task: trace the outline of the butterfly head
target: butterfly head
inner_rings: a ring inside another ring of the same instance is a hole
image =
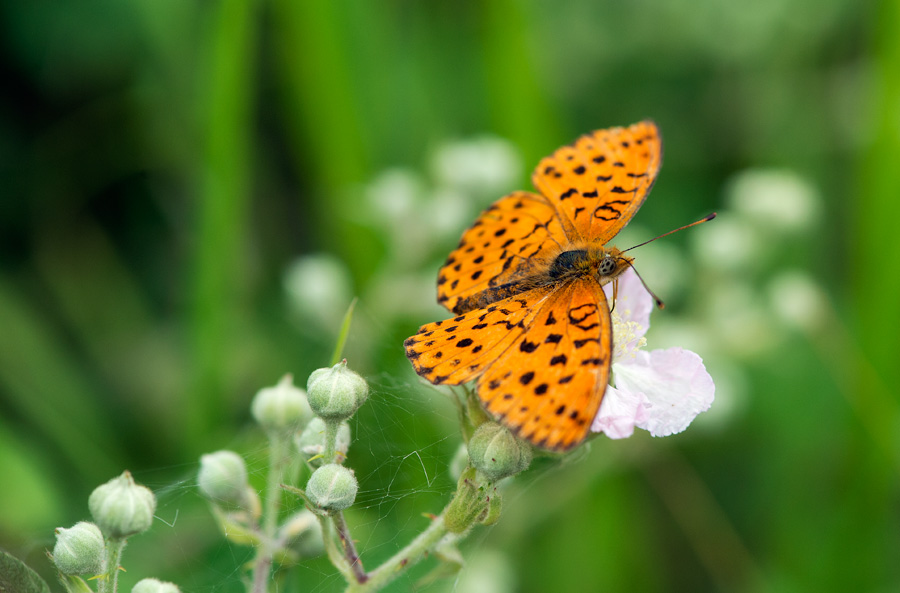
[[[615,247],[610,247],[603,250],[598,260],[596,268],[596,273],[601,283],[605,283],[610,280],[616,278],[633,264],[634,258],[625,255],[622,251]]]

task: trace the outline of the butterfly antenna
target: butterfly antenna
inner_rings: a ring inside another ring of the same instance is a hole
[[[670,231],[644,242],[622,251],[623,253],[644,245],[656,240],[677,232],[711,220],[715,218],[717,214],[714,212],[699,220]]]
[[[659,309],[664,309],[665,305],[663,301],[652,291],[632,263],[631,268],[635,273],[638,277],[644,287],[654,300],[656,304]]]

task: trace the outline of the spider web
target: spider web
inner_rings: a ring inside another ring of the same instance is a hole
[[[455,478],[450,475],[449,464],[461,441],[456,406],[436,389],[420,389],[411,370],[402,380],[383,375],[367,378],[371,387],[368,401],[350,421],[353,436],[345,465],[354,470],[359,486],[356,503],[344,513],[365,568],[372,570],[410,542],[428,525],[427,513],[438,514],[449,501],[455,489]],[[226,540],[219,531],[211,512],[196,486],[197,463],[159,469],[136,476],[139,482],[153,489],[159,501],[152,530],[132,539],[123,559],[128,572],[119,577],[124,591],[140,579],[149,576],[175,582],[186,591],[217,593],[245,590],[244,580],[250,577],[245,567],[253,558],[255,549]],[[287,571],[282,590],[298,590],[315,592],[342,591],[346,586],[343,578],[322,553],[318,558],[305,559]],[[228,447],[239,452],[246,462],[251,485],[262,498],[268,468],[268,447],[259,430],[250,424]],[[286,475],[286,483],[303,489],[310,473],[297,455],[298,463]],[[304,510],[303,501],[285,493],[279,519]],[[407,590],[431,565],[398,578],[397,590]],[[154,481],[154,475],[170,476],[180,471],[184,477],[174,482]],[[139,566],[138,558],[149,558],[154,566]],[[157,574],[161,566],[171,566],[171,573]]]

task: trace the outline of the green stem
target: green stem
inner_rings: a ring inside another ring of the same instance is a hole
[[[368,579],[364,582],[350,582],[345,593],[368,593],[377,591],[387,585],[402,573],[422,559],[426,553],[433,549],[447,533],[443,520],[443,516],[436,516],[426,529],[408,545],[376,569],[368,574]]]
[[[272,567],[278,519],[279,502],[283,491],[280,486],[283,481],[287,458],[287,448],[289,444],[289,438],[283,434],[274,432],[269,435],[270,447],[269,468],[262,513],[262,536],[253,566],[253,574],[251,588],[251,593],[265,593]]]
[[[325,420],[325,425],[326,429],[325,432],[323,458],[323,464],[330,464],[335,462],[336,450],[336,442],[340,421]]]
[[[126,539],[119,540],[107,540],[107,554],[105,570],[105,578],[100,579],[98,583],[98,593],[116,593],[117,591],[119,569],[122,553],[126,544]]]

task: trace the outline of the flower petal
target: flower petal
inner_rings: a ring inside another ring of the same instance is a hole
[[[643,337],[649,327],[649,320],[650,314],[653,309],[653,299],[633,269],[629,268],[618,277],[618,286],[613,314],[618,314],[623,322],[635,322],[640,328],[640,332],[635,334],[636,339]],[[603,288],[612,307],[613,283],[609,281]]]
[[[711,377],[707,372],[700,357],[696,353],[678,348],[672,348],[665,350],[655,350],[651,352],[639,351],[631,361],[613,364],[614,381],[618,391],[630,394],[631,398],[645,398],[646,417],[636,421],[637,426],[647,430],[654,436],[666,436],[683,431],[699,413],[709,408],[714,398],[715,386]]]
[[[635,426],[648,420],[647,408],[649,403],[643,394],[631,391],[623,391],[611,386],[607,386],[599,411],[592,424],[591,432],[604,432],[609,438],[617,439],[630,437],[633,433]]]

